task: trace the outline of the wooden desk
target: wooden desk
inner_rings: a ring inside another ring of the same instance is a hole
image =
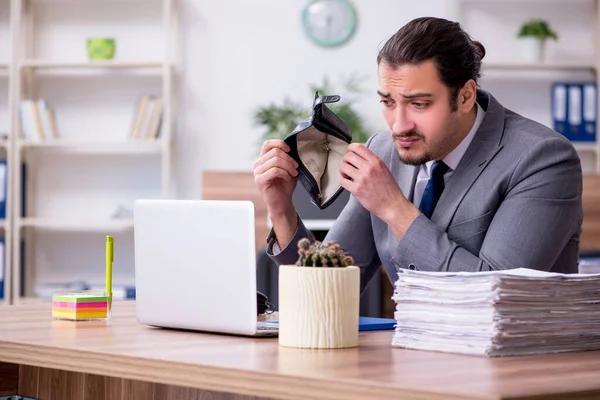
[[[44,400],[147,399],[153,400],[223,398],[246,399],[250,396],[289,399],[484,399],[549,398],[588,399],[600,397],[600,352],[591,352],[544,356],[495,359],[399,349],[390,347],[391,331],[361,333],[360,347],[355,349],[321,351],[281,348],[275,338],[246,338],[165,330],[142,326],[134,320],[134,302],[116,302],[110,327],[99,323],[75,323],[52,321],[49,304],[12,306],[0,309],[0,384],[0,396],[19,390],[19,394]]]

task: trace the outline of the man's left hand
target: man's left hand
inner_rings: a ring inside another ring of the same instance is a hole
[[[388,168],[383,161],[363,144],[351,143],[348,147],[340,168],[342,179],[341,185],[356,197],[363,207],[391,226],[394,231],[399,230],[395,235],[400,237],[416,217],[420,214],[419,210],[406,199]]]

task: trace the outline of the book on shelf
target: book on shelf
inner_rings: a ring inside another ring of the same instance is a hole
[[[38,142],[50,139],[58,139],[58,133],[56,124],[55,111],[46,100],[42,99],[34,100],[31,99],[21,100],[19,109],[21,122],[21,130],[22,136],[25,140],[33,142]]]
[[[160,131],[162,122],[163,110],[163,101],[161,97],[154,95],[145,95],[140,97],[135,108],[134,117],[131,125],[130,134],[130,140],[156,140],[160,135]]]
[[[400,270],[393,297],[396,304],[395,317],[397,323],[392,342],[393,347],[468,354],[492,357],[528,355],[600,349],[600,274],[567,274],[553,273],[523,268],[509,270],[485,272],[431,272],[407,270]]]

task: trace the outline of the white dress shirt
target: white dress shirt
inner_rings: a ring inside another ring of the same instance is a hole
[[[449,169],[444,176],[444,182],[448,179],[456,168],[464,155],[483,119],[485,115],[485,112],[477,102],[477,110],[476,119],[471,129],[467,135],[455,149],[446,156],[443,160],[446,165],[448,165]],[[420,202],[425,188],[428,182],[431,168],[434,162],[434,159],[424,164],[420,167],[415,186],[413,200],[413,204],[419,207]]]

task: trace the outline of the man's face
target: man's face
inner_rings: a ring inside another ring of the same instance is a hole
[[[407,64],[399,67],[391,67],[382,62],[378,69],[378,93],[381,99],[383,113],[399,156],[400,160],[406,164],[413,165],[419,165],[431,160],[444,158],[460,142],[459,121],[459,113],[452,110],[450,103],[450,89],[440,81],[435,64],[430,60],[417,65],[411,65]]]

